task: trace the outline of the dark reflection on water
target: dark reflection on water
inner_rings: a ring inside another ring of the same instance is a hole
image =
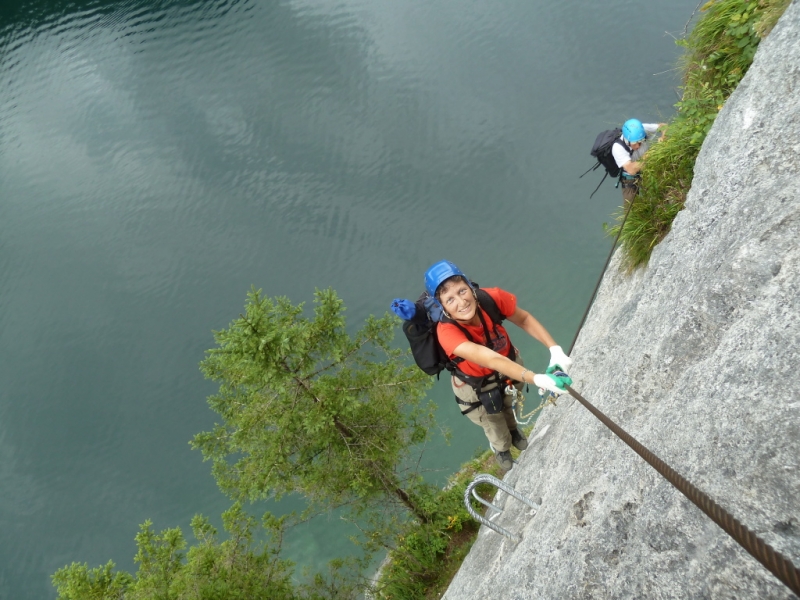
[[[417,295],[425,267],[444,256],[456,261],[481,284],[508,286],[563,344],[569,344],[608,248],[600,225],[620,202],[610,183],[588,203],[595,182],[576,178],[591,162],[587,152],[596,133],[634,114],[646,120],[667,118],[675,99],[674,76],[652,74],[670,69],[678,53],[666,31],[679,34],[696,3],[687,1],[642,5],[633,1],[553,3],[403,2],[95,2],[3,4],[0,8],[0,375],[0,525],[7,541],[0,557],[0,598],[53,597],[48,575],[73,560],[96,566],[111,559],[131,571],[137,525],[150,517],[158,529],[187,524],[197,511],[216,517],[227,507],[200,456],[188,449],[188,439],[215,422],[204,401],[215,390],[196,369],[212,333],[238,315],[250,284],[298,301],[310,301],[315,287],[335,287],[345,300],[353,328],[370,313],[384,313],[392,297]],[[446,384],[431,392],[456,440],[451,446],[435,441],[423,461],[437,482],[485,443],[479,430],[456,417]],[[332,518],[293,531],[286,544],[289,555],[312,567],[349,550],[346,525]],[[530,364],[544,361],[544,351],[514,336]]]

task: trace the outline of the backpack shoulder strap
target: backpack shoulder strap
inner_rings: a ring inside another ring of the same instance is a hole
[[[476,291],[476,294],[480,308],[489,315],[493,325],[492,330],[496,338],[500,336],[496,326],[500,324],[507,318],[501,312],[494,299],[484,290],[480,289],[477,283],[471,282]],[[467,338],[470,342],[476,342],[468,331],[462,326],[454,320],[448,317],[442,316],[440,322],[451,324],[457,327]],[[491,339],[491,334],[480,311],[478,313],[483,327],[486,334],[487,341]]]
[[[500,311],[494,299],[484,289],[477,288],[476,291],[478,301],[481,307],[490,317],[495,324],[501,324],[506,318]]]
[[[618,144],[622,146],[628,153],[632,152],[630,147],[619,137],[614,141],[614,144]]]
[[[442,316],[439,322],[452,325],[459,329],[467,338],[471,342],[475,342],[472,336],[464,327],[454,320],[448,317]]]

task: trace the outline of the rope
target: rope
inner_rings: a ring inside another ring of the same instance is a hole
[[[566,385],[568,392],[589,410],[596,417],[638,454],[660,474],[699,508],[750,554],[796,594],[800,597],[800,570],[787,558],[778,552],[730,514],[707,495],[692,484],[612,421],[571,387]]]
[[[604,265],[593,291],[592,295],[581,320],[571,344],[567,355],[571,355],[579,334],[584,324],[590,310],[592,306],[598,290],[610,261],[612,257],[625,223],[632,207],[639,193],[631,200],[628,206],[616,237]]]
[[[541,395],[539,405],[526,415],[522,414],[524,407],[524,402],[525,398],[523,394],[515,389],[512,385],[506,388],[506,395],[512,395],[513,399],[512,404],[512,409],[516,423],[519,425],[526,426],[530,423],[534,415],[541,411],[546,405],[551,403],[555,406],[555,395],[550,393],[543,397]]]

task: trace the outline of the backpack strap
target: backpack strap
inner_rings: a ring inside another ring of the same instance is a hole
[[[602,163],[598,160],[596,163],[581,175],[580,174],[579,179],[581,178],[590,172],[595,170],[600,167]]]
[[[497,330],[497,325],[501,324],[506,318],[501,312],[494,299],[488,292],[478,288],[476,292],[480,304],[484,311],[489,315],[493,322],[493,327],[496,338],[500,336]],[[510,347],[507,357],[513,361],[516,359],[516,350],[509,337],[508,340]],[[486,327],[481,316],[483,326]]]
[[[500,311],[493,297],[483,289],[477,288],[476,291],[476,296],[481,307],[490,317],[495,325],[503,322],[506,318]]]
[[[473,282],[480,309],[478,315],[485,334],[485,338],[489,344],[493,332],[495,338],[499,338],[500,334],[497,329],[497,325],[501,324],[506,318],[501,312],[494,299],[488,292],[479,288],[477,284]],[[456,366],[465,359],[457,357],[451,361],[448,369],[457,377],[469,385],[478,392],[488,383],[496,381],[499,386],[502,375],[495,371],[488,375],[481,377],[472,376],[465,373]],[[446,317],[442,317],[441,321],[456,326],[466,337],[471,342],[476,343],[468,331],[453,319]],[[509,338],[508,343],[510,347],[506,357],[513,361],[516,359],[516,350]],[[488,314],[492,323],[492,330],[488,327],[482,312]]]
[[[503,322],[506,318],[500,311],[494,299],[485,291],[473,284],[476,289],[476,295],[479,304],[479,308],[484,310],[478,310],[478,315],[485,333],[486,340],[491,342],[491,334],[493,331],[495,339],[501,336],[497,330],[497,325]],[[475,341],[468,331],[456,321],[448,317],[442,316],[441,321],[455,326],[466,336],[469,341],[475,343]],[[490,317],[492,322],[492,328],[491,333],[487,326],[482,312],[486,312]]]
[[[608,176],[608,172],[606,171],[603,177],[598,185],[592,193],[589,198],[590,200],[596,192],[597,192],[607,176]],[[599,162],[598,165],[600,164]]]
[[[628,153],[632,153],[632,151],[628,144],[625,143],[623,139],[618,137],[613,143],[618,144],[622,146]]]
[[[630,155],[632,152],[630,148],[622,139],[618,137],[611,145],[617,144],[621,145]],[[598,190],[608,175],[608,170],[606,172],[598,185],[592,193],[589,198],[591,199]],[[617,178],[617,186],[619,186],[619,182],[622,180],[623,174],[624,169],[620,167],[620,172]],[[598,162],[598,164],[593,168],[596,168],[602,163]]]

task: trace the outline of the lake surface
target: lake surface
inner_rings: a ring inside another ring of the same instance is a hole
[[[223,328],[241,312],[249,286],[310,304],[314,288],[334,287],[345,301],[353,330],[370,314],[384,314],[394,296],[417,297],[425,269],[441,257],[453,260],[481,285],[507,287],[568,348],[611,244],[602,229],[622,200],[609,181],[588,201],[601,173],[577,179],[593,163],[588,152],[597,133],[634,116],[646,121],[666,121],[677,98],[674,37],[681,37],[696,0],[575,2],[449,0],[225,2],[50,2],[7,2],[0,5],[0,465],[0,599],[56,597],[48,577],[72,560],[96,566],[111,560],[132,572],[137,526],[149,518],[157,530],[180,525],[191,540],[188,522],[198,511],[216,519],[229,504],[215,486],[209,467],[187,443],[216,420],[204,401],[216,389],[199,374],[198,363],[213,345],[212,330]],[[433,441],[422,461],[432,480],[441,481],[486,444],[482,431],[459,416],[445,381],[430,393],[440,406],[439,421],[453,430],[453,444]],[[287,556],[314,568],[350,550],[347,526],[333,518],[292,530],[286,542]],[[547,351],[511,331],[530,366],[546,365]]]

